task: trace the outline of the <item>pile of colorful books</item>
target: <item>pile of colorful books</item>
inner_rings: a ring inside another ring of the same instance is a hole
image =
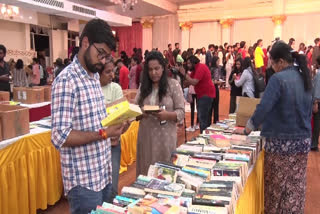
[[[105,203],[91,213],[121,213],[142,214],[146,213],[167,214],[199,213],[231,214],[235,212],[236,204],[244,188],[247,178],[257,159],[262,147],[260,132],[253,132],[248,136],[232,134],[235,128],[235,121],[232,119],[225,120],[215,125],[208,128],[205,133],[178,147],[172,155],[172,163],[165,163],[159,162],[149,167],[147,176],[139,175],[135,182],[129,187],[124,187],[120,195],[115,198],[112,205]]]

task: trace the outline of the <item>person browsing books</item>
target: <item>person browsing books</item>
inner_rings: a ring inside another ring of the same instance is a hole
[[[51,104],[52,126],[51,140],[54,145],[60,152],[61,168],[63,177],[64,191],[68,199],[72,214],[86,214],[95,209],[97,205],[101,205],[103,201],[108,201],[111,193],[111,146],[110,137],[115,137],[119,136],[127,129],[128,125],[124,123],[106,128],[102,128],[101,121],[107,117],[106,110],[106,106],[100,84],[98,72],[103,70],[105,62],[111,58],[111,51],[116,49],[116,42],[109,25],[104,21],[100,19],[93,19],[86,24],[80,38],[80,49],[78,55],[74,57],[73,62],[60,73],[53,83],[52,88],[52,100]]]
[[[143,117],[140,123],[138,136],[137,151],[136,176],[141,174],[146,175],[150,164],[161,161],[166,162],[170,162],[171,158],[171,153],[176,149],[177,135],[176,123],[182,123],[184,119],[184,99],[182,90],[178,81],[167,77],[166,65],[165,60],[161,53],[153,50],[146,58],[141,85],[138,91],[135,101],[140,107],[147,105],[159,106],[163,108],[157,113],[144,113]]]
[[[112,81],[114,77],[114,62],[112,58],[110,61],[107,61],[102,72],[99,72],[100,76],[100,83],[102,88],[102,92],[104,96],[105,101],[107,105],[120,99],[123,98],[123,93],[120,85]],[[120,136],[115,137],[111,138],[111,149],[112,171],[112,194],[111,198],[113,199],[118,193],[118,183],[120,166],[121,152]]]
[[[290,46],[281,41],[274,44],[270,53],[272,67],[276,73],[270,79],[264,94],[252,117],[250,118],[244,131],[244,134],[248,134],[262,125],[261,136],[266,138],[265,146],[264,169],[264,192],[265,198],[264,205],[265,209],[271,214],[288,213],[304,213],[306,186],[306,174],[308,155],[311,144],[311,123],[312,101],[312,89],[311,76],[307,64],[306,57],[292,50]]]

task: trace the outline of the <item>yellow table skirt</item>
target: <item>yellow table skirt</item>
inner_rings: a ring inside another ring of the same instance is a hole
[[[139,122],[135,122],[137,121],[133,122],[127,131],[127,132],[122,135],[121,136],[121,153],[120,170],[120,174],[123,172],[127,171],[127,167],[133,163],[136,159],[136,150],[138,134],[139,126]]]
[[[60,199],[63,193],[63,186],[61,172],[60,158],[59,153],[51,143],[51,132],[44,133],[28,136],[21,139],[0,151],[0,214],[35,214],[37,209],[46,209],[48,204],[53,205]],[[133,122],[127,132],[121,136],[121,167],[120,172],[126,171],[128,166],[132,164],[136,159],[136,145],[139,126],[139,122]]]
[[[60,164],[59,152],[52,146],[50,138],[50,132],[43,133],[24,137],[13,144],[1,150],[0,151],[0,214],[35,214],[37,209],[47,209],[47,204],[52,205],[60,199],[63,189]]]
[[[237,205],[235,214],[262,214],[264,210],[264,172],[263,174],[264,166],[264,151],[262,151],[259,156],[257,161],[250,175],[249,176],[245,185],[243,193],[240,196]]]

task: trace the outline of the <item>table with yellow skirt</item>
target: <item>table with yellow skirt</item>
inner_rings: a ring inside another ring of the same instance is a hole
[[[53,205],[60,199],[63,193],[63,186],[61,172],[59,153],[51,143],[51,131],[38,134],[26,136],[20,139],[16,142],[0,150],[0,214],[35,214],[37,209],[46,209],[48,205]],[[253,169],[249,176],[243,192],[239,198],[236,210],[236,214],[259,214],[263,212],[263,163],[264,153],[262,152]],[[121,166],[120,173],[126,171],[128,166],[132,164],[136,159],[136,145],[139,126],[139,122],[133,122],[127,132],[121,136]]]

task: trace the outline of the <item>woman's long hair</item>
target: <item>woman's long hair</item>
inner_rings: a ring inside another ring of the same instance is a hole
[[[144,68],[143,72],[142,81],[140,88],[140,95],[138,99],[138,103],[140,107],[141,106],[145,105],[143,103],[146,97],[148,97],[152,92],[152,87],[153,83],[149,75],[149,62],[152,60],[157,60],[162,67],[163,69],[163,73],[160,79],[159,84],[159,92],[158,90],[159,98],[159,103],[160,103],[165,95],[166,95],[168,87],[168,83],[166,65],[165,59],[161,53],[156,51],[150,51],[146,59]]]
[[[242,58],[238,58],[237,60],[236,58],[233,68],[233,70],[236,71],[237,75],[238,74],[243,72],[243,62]],[[241,66],[239,70],[236,66],[236,64],[237,62],[240,62]]]
[[[305,55],[298,54],[298,52],[294,51],[292,51],[291,47],[283,42],[284,41],[279,41],[274,44],[270,52],[270,55],[273,61],[277,62],[281,59],[289,63],[293,63],[295,62],[298,66],[298,68],[303,79],[304,85],[304,87],[306,91],[310,91],[312,88],[311,75],[310,71],[308,67],[307,60]]]
[[[250,68],[253,70],[252,67],[252,62],[250,57],[245,57],[243,61],[242,62],[242,67],[244,70]]]

